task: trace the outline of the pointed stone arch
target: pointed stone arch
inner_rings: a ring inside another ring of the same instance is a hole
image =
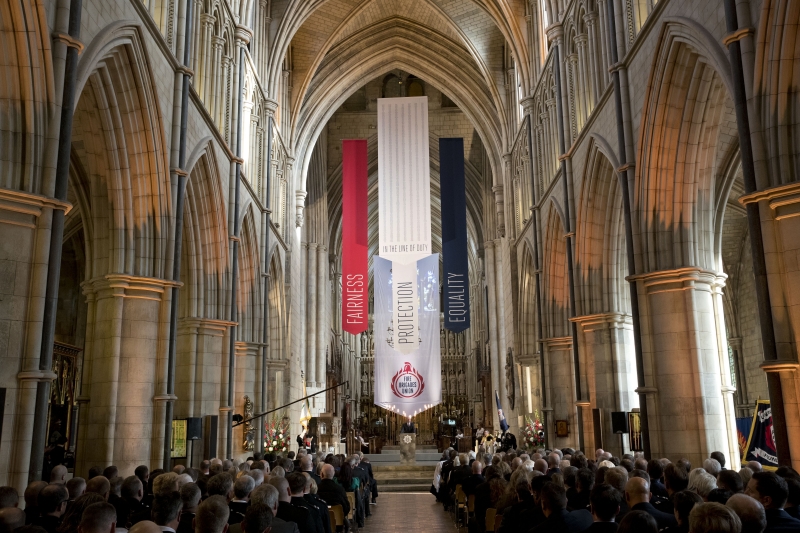
[[[577,315],[590,315],[611,312],[630,313],[629,291],[625,279],[627,275],[627,258],[621,194],[617,171],[618,163],[608,142],[597,134],[593,134],[587,156],[577,209],[576,224],[576,277]]]
[[[52,191],[43,190],[43,186],[52,187],[54,175],[54,158],[46,152],[56,150],[53,141],[47,139],[47,118],[54,112],[55,94],[52,65],[51,42],[44,4],[29,0],[10,0],[0,4],[0,48],[3,52],[3,57],[0,61],[0,79],[5,80],[0,86],[0,105],[4,109],[0,116],[0,129],[3,133],[3,152],[0,158],[0,187],[37,194],[51,195]]]
[[[92,220],[95,233],[93,255],[90,259],[90,279],[110,272],[164,279],[169,267],[167,248],[171,226],[169,173],[159,105],[152,73],[139,26],[122,20],[102,30],[87,48],[79,62],[77,84],[78,89],[72,138],[73,148],[86,170]]]
[[[186,189],[183,236],[184,240],[181,278],[184,284],[181,293],[179,318],[192,317],[222,320],[225,316],[225,275],[228,267],[226,213],[218,162],[211,137],[201,141],[186,161],[189,172]]]
[[[542,290],[543,316],[546,338],[569,336],[569,300],[566,264],[566,246],[563,215],[553,199],[545,213],[543,257],[543,285]]]
[[[734,113],[731,99],[728,61],[723,50],[697,22],[681,18],[667,18],[663,29],[659,48],[654,59],[643,110],[638,148],[637,180],[634,192],[635,225],[634,232],[641,245],[641,254],[637,259],[637,271],[647,272],[690,266],[714,270],[715,215],[714,210],[720,170],[727,153],[736,142]]]
[[[236,330],[237,339],[242,342],[253,343],[259,343],[261,338],[262,319],[261,305],[259,245],[253,209],[252,205],[246,208],[241,227],[239,254],[238,298],[238,326]]]

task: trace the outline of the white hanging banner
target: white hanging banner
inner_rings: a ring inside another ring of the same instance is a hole
[[[395,322],[400,306],[395,305],[395,285],[398,281],[392,277],[398,273],[397,263],[378,257],[373,257],[374,289],[375,378],[374,391],[374,404],[408,416],[412,416],[441,402],[441,383],[439,291],[439,255],[434,254],[413,263],[415,296],[413,304],[418,318],[418,347],[411,352],[403,353],[397,349],[398,337]],[[402,268],[405,276],[406,264]]]
[[[394,346],[396,350],[403,354],[409,354],[418,348],[420,335],[419,324],[417,282],[417,262],[405,263],[392,261],[392,276],[393,328],[395,340]]]
[[[412,262],[431,254],[430,168],[428,120],[428,97],[378,99],[378,179],[379,201],[379,256],[395,261]]]
[[[373,256],[374,288],[375,375],[374,396],[376,404],[399,413],[412,416],[441,402],[441,365],[439,315],[439,254],[431,255],[431,215],[428,122],[428,102],[426,97],[378,99],[379,257]]]

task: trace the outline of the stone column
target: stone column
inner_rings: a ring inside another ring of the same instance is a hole
[[[307,272],[307,302],[306,325],[307,346],[306,351],[306,381],[309,386],[315,387],[317,379],[317,324],[316,317],[318,309],[317,304],[317,253],[318,245],[315,243],[308,243]]]
[[[316,381],[318,386],[322,388],[326,387],[327,362],[326,358],[327,344],[330,329],[327,320],[328,316],[329,304],[327,296],[328,266],[328,260],[327,247],[321,243],[317,249],[317,285],[316,289],[317,295],[316,317],[317,343],[316,349],[317,365],[316,373],[317,377]],[[320,395],[319,399],[324,402],[324,395]]]
[[[495,245],[494,241],[486,241],[484,244],[486,261],[486,282],[488,289],[488,307],[487,311],[489,318],[489,347],[490,353],[489,362],[491,377],[492,397],[496,389],[499,394],[500,384],[500,373],[502,370],[496,365],[497,353],[500,348],[499,329],[497,321],[497,316],[495,312],[498,304],[496,300],[495,289],[496,284],[495,261]],[[499,428],[499,418],[496,410],[493,410],[492,420],[494,429]],[[488,425],[488,419],[484,421]]]
[[[652,457],[688,458],[694,464],[699,464],[713,451],[721,451],[730,459],[739,449],[731,449],[732,437],[735,426],[723,399],[723,382],[720,364],[720,342],[718,338],[723,311],[715,309],[715,292],[724,282],[724,275],[694,267],[690,267],[633,276],[640,286],[643,355],[647,388],[636,390],[648,395]]]
[[[585,445],[587,452],[601,447],[619,457],[630,452],[628,435],[624,435],[622,445],[618,435],[613,434],[611,422],[611,412],[616,411],[630,412],[634,408],[638,408],[639,400],[636,392],[636,374],[631,316],[612,312],[578,317],[572,319],[582,327],[584,365],[587,370],[587,380],[590,402],[589,409],[583,410],[585,427],[593,429],[592,408],[601,409],[601,427],[602,443],[597,442],[593,431],[587,431]]]
[[[38,382],[54,380],[55,376],[52,372],[39,370],[39,361],[42,351],[42,331],[47,280],[47,272],[53,214],[56,209],[68,210],[71,206],[55,199],[19,191],[0,188],[0,344],[3,357],[3,370],[0,374],[0,387],[6,388],[5,430],[0,450],[0,484],[14,486],[21,495],[28,483]],[[15,171],[23,172],[21,167]]]
[[[800,250],[800,184],[796,182],[762,190],[740,198],[740,202],[746,205],[752,202],[758,202],[761,219],[769,292],[772,309],[778,357],[777,361],[764,361],[760,366],[766,372],[777,373],[780,377],[785,413],[785,417],[793,468],[800,468],[800,379],[797,340],[800,336],[800,300],[795,295],[800,284],[800,266],[796,260]]]
[[[577,447],[578,439],[577,410],[575,404],[576,397],[574,387],[575,383],[572,350],[572,336],[544,338],[545,356],[545,366],[548,373],[546,381],[548,388],[549,423],[551,427],[546,429],[548,436],[547,446],[551,448]],[[555,425],[558,420],[564,420],[568,422],[569,435],[565,437],[556,437]]]
[[[212,413],[216,413],[220,406],[221,380],[220,369],[222,365],[223,340],[225,332],[232,324],[228,321],[192,317],[183,319],[179,322],[178,353],[176,371],[176,392],[175,417],[180,418],[204,416]]]
[[[83,396],[90,399],[87,417],[82,417],[80,423],[87,428],[80,443],[78,471],[83,472],[92,464],[116,464],[122,473],[132,471],[140,464],[147,464],[151,458],[151,436],[149,431],[154,417],[154,403],[162,399],[156,395],[158,341],[159,325],[166,291],[173,285],[172,281],[115,274],[109,274],[84,283],[84,293],[88,295],[93,315],[91,352],[86,352],[84,362],[89,380],[84,383]]]
[[[307,275],[308,267],[308,243],[302,242],[300,245],[300,256],[301,262],[300,275],[299,279],[296,279],[292,282],[298,286],[300,295],[297,302],[299,320],[297,324],[298,338],[298,356],[301,372],[306,373],[307,369],[306,342],[307,344],[306,325],[306,283],[302,277]]]

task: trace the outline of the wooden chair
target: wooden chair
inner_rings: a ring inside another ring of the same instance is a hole
[[[495,532],[495,521],[497,517],[496,510],[495,508],[489,508],[486,512],[485,521],[486,533]]]
[[[494,526],[494,530],[492,530],[496,532],[499,531],[503,520],[503,515],[496,515],[495,517]]]
[[[468,517],[473,518],[474,518],[475,514],[475,496],[474,494],[467,496],[467,509]]]
[[[358,530],[358,526],[356,518],[356,500],[354,492],[346,492],[347,496],[350,507],[350,511],[347,516],[348,521],[350,522],[351,526],[354,530]]]
[[[459,517],[459,513],[463,511],[464,519],[464,524],[467,525],[468,524],[469,516],[467,498],[464,492],[463,493],[462,484],[457,484],[455,491],[455,519],[458,524]]]
[[[329,507],[328,509],[329,519],[333,531],[337,531],[336,528],[335,512]]]
[[[335,531],[344,531],[344,514],[342,505],[336,505],[329,508],[329,513],[331,516],[331,524],[335,526]]]

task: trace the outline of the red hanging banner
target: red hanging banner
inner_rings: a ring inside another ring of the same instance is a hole
[[[368,183],[367,160],[367,141],[362,139],[342,140],[343,208],[342,217],[342,326],[344,331],[353,334],[358,334],[368,329],[368,206],[367,195]]]

